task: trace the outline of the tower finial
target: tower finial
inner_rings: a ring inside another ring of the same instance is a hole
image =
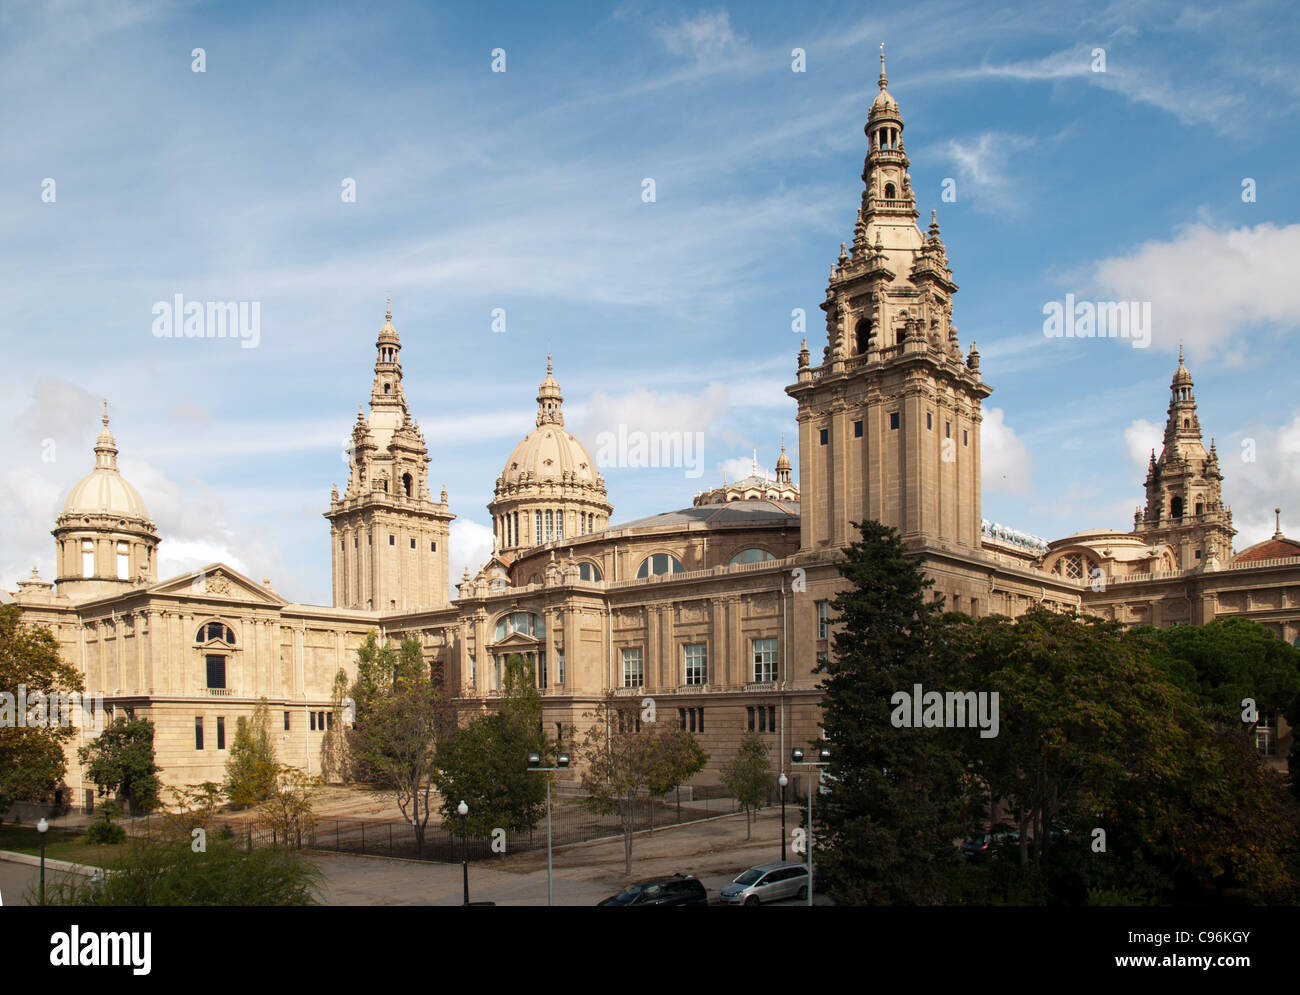
[[[1275,539],[1279,539],[1283,538],[1282,531],[1280,527],[1280,507],[1275,507],[1275,533],[1273,537]]]
[[[1183,365],[1184,363],[1183,345],[1180,341],[1179,352],[1179,364]]]
[[[108,408],[108,403],[106,399],[103,402],[102,423],[106,429],[109,423]]]
[[[548,376],[552,375],[552,359],[551,354],[548,350],[547,359],[547,374]]]
[[[386,322],[391,323],[391,295],[389,295],[386,300]]]
[[[883,40],[880,44],[880,59],[881,69],[878,81],[879,87],[882,91],[886,89],[888,83],[885,68],[885,54],[884,50],[885,46]]]

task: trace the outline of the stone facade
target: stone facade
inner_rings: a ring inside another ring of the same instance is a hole
[[[936,218],[920,232],[897,101],[889,94],[882,60],[880,91],[869,112],[863,194],[850,252],[844,244],[826,289],[827,338],[819,364],[801,347],[788,394],[797,400],[799,485],[783,445],[775,480],[757,474],[702,493],[687,508],[611,525],[612,505],[589,453],[563,427],[563,397],[548,360],[535,427],[508,456],[488,509],[494,522],[495,552],[475,576],[463,576],[452,600],[447,573],[448,499],[430,497],[427,448],[403,396],[399,338],[388,313],[379,335],[369,415],[357,414],[346,491],[329,499],[334,606],[296,605],[221,564],[159,583],[155,574],[157,535],[139,495],[116,474],[116,445],[104,424],[91,477],[75,487],[57,521],[58,589],[33,574],[14,595],[27,621],[52,627],[66,656],[112,707],[156,722],[158,755],[169,784],[220,779],[236,722],[264,695],[271,704],[282,760],[318,772],[334,674],[354,675],[356,648],[371,629],[385,638],[415,637],[465,715],[495,706],[504,656],[523,653],[535,666],[547,730],[568,737],[606,692],[655,701],[658,721],[676,722],[700,735],[712,759],[702,779],[713,780],[747,728],[766,736],[776,761],[819,735],[818,663],[831,649],[826,605],[844,585],[834,565],[857,520],[873,518],[896,527],[951,610],[1016,617],[1035,604],[1087,611],[1130,624],[1197,624],[1239,615],[1259,620],[1288,642],[1300,639],[1300,545],[1281,533],[1234,557],[1215,447],[1203,448],[1190,374],[1181,360],[1174,378],[1164,448],[1152,461],[1133,532],[1093,529],[1050,543],[981,519],[980,404],[988,394],[974,343],[963,357],[951,311],[956,288]],[[1260,744],[1281,764],[1290,731],[1280,724]],[[67,784],[84,790],[84,776],[74,761]]]

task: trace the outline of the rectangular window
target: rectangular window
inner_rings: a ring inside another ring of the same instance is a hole
[[[207,687],[211,689],[226,689],[226,657],[222,655],[206,655]]]
[[[437,549],[436,541],[430,543],[430,550],[432,553],[436,553]]]
[[[345,540],[341,538],[340,543],[340,551],[344,551],[345,549]]]
[[[326,727],[329,731],[333,729],[333,711],[332,710],[325,712],[326,723]]]
[[[927,412],[926,419],[927,425],[927,429],[932,429],[932,413]]]
[[[819,437],[820,439],[820,444],[824,446],[828,444],[829,438],[829,433],[828,429],[821,429]]]
[[[827,651],[819,651],[817,654],[817,663],[820,665],[824,664],[828,662],[828,655]]]
[[[863,420],[856,420],[854,423],[854,437],[859,438],[863,436]]]
[[[557,684],[563,686],[565,683],[565,659],[563,650],[557,650]]]
[[[316,711],[309,711],[309,731],[316,731]]]
[[[754,682],[774,682],[777,678],[777,638],[751,640],[752,644],[754,667]]]
[[[693,733],[696,731],[696,710],[692,708],[688,710],[689,712],[689,731]]]
[[[501,660],[499,655],[494,654],[493,658],[494,664],[494,681],[493,690],[499,690],[501,686]]]
[[[951,438],[951,422],[945,422],[945,438]]]
[[[551,542],[554,537],[554,528],[553,511],[549,509],[545,511],[545,542]]]
[[[642,655],[641,647],[635,648],[625,648],[621,650],[623,681],[623,688],[644,687],[644,679]]]
[[[129,555],[128,544],[120,541],[117,545],[117,578],[120,580],[130,580]]]
[[[86,578],[90,578],[94,576],[94,549],[93,542],[89,540],[85,540],[82,544],[82,576]]]
[[[704,711],[701,706],[698,710],[698,731],[702,733],[704,732]]]
[[[557,510],[555,515],[556,523],[556,540],[564,540],[564,512]]]
[[[755,708],[751,706],[747,708],[748,731],[752,732],[756,729],[755,720]]]
[[[225,735],[224,716],[218,716],[216,727],[216,749],[220,751],[225,749]]]
[[[968,430],[963,430],[962,434],[963,436],[963,446],[968,446]]]
[[[769,714],[768,719],[768,727],[769,731],[774,733],[777,731],[776,718],[776,706],[769,706],[768,710]]]
[[[684,684],[689,685],[704,685],[707,680],[707,643],[684,645]]]
[[[395,536],[391,534],[389,536],[389,542],[390,546],[395,546]]]
[[[547,681],[548,673],[547,675],[546,657],[544,651],[540,651],[538,655],[539,688],[546,688],[548,685]]]
[[[897,430],[900,425],[900,415],[897,411],[890,413],[890,426],[891,430]]]
[[[978,606],[979,604],[978,599],[971,597],[971,609],[970,613],[972,617],[978,617]]]
[[[757,709],[758,713],[758,732],[762,733],[767,731],[767,710],[764,706]]]
[[[535,512],[535,532],[532,540],[534,544],[540,544],[543,532],[542,519],[542,512],[539,510]]]
[[[829,636],[829,601],[818,601],[816,604],[817,609],[818,631],[818,639],[827,639]]]
[[[679,714],[680,729],[685,731],[687,727],[686,712],[686,708],[678,708]]]
[[[291,731],[291,713],[288,711],[283,711],[283,727],[285,732]]]
[[[199,715],[195,720],[195,747],[196,751],[202,751],[204,747],[203,718]]]
[[[412,537],[409,542],[410,549],[414,550],[416,547],[416,540]]]
[[[1260,714],[1255,730],[1255,744],[1259,755],[1268,757],[1277,755],[1277,725],[1276,712],[1268,711]]]

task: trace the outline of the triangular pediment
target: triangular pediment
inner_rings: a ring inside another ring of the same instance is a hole
[[[493,650],[508,649],[516,647],[530,650],[534,649],[540,644],[541,640],[518,632],[512,632],[503,639],[492,644]]]
[[[241,602],[268,605],[283,606],[288,603],[269,587],[255,582],[224,564],[215,563],[192,572],[157,583],[148,589],[150,594],[181,596],[220,602]]]

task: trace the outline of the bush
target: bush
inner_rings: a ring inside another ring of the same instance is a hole
[[[94,822],[86,829],[85,838],[87,843],[98,845],[125,843],[126,839],[125,830],[120,826],[105,819]]]

